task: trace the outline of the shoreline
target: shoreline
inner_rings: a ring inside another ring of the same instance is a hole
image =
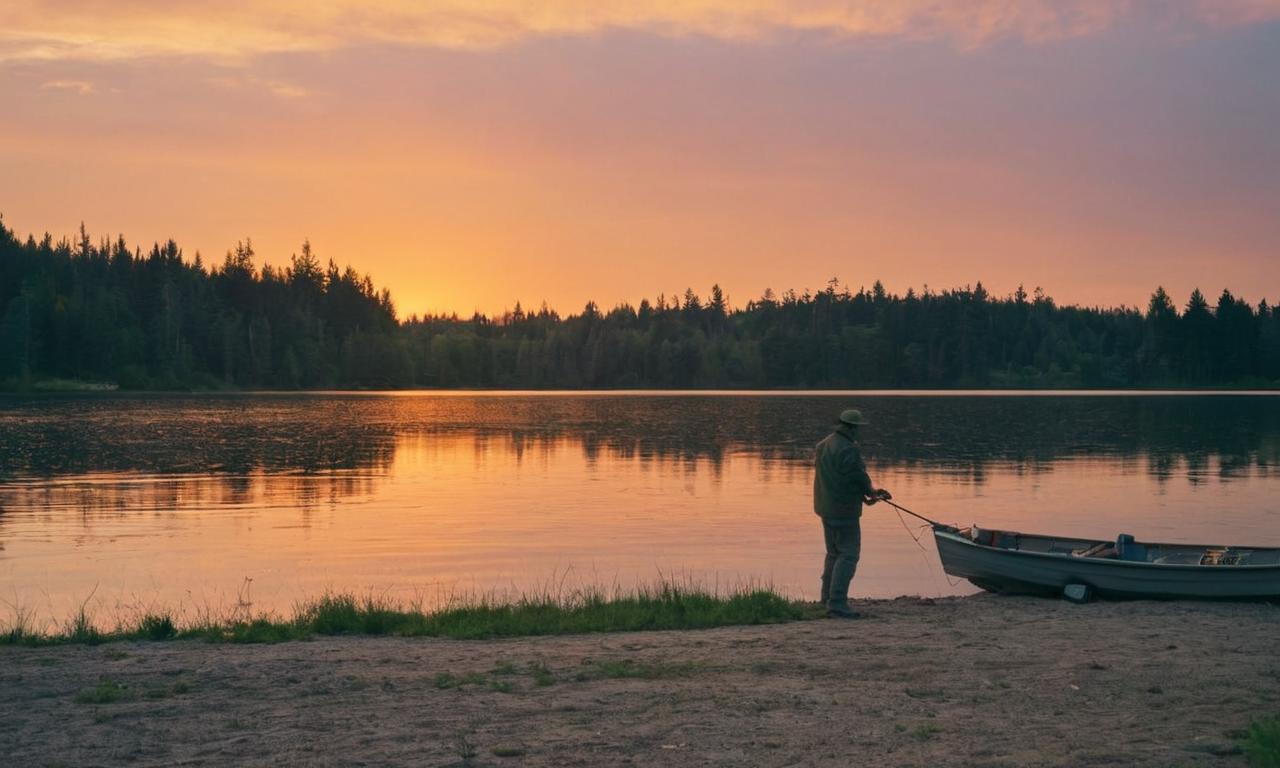
[[[109,383],[85,382],[83,386],[12,388],[0,387],[0,396],[20,396],[173,397],[200,395],[230,396],[283,395],[347,396],[352,395],[528,396],[643,396],[666,397],[693,396],[729,397],[782,396],[838,397],[845,396],[882,397],[1060,397],[1078,396],[1103,397],[1149,396],[1280,396],[1280,383],[1267,387],[1258,385],[1189,387],[1184,386],[1116,388],[1112,387],[1064,387],[1060,386],[979,388],[962,387],[942,388],[874,388],[862,389],[798,388],[723,389],[717,388],[666,389],[622,388],[611,389],[445,388],[418,387],[394,389],[359,388],[351,389],[317,388],[234,388],[152,389],[121,388]]]
[[[266,645],[211,644],[194,640],[0,648],[0,738],[18,764],[249,765],[499,765],[881,764],[910,766],[1246,765],[1243,742],[1252,719],[1280,713],[1280,608],[1259,603],[1125,602],[1073,605],[1062,601],[982,595],[962,598],[859,601],[869,618],[716,628],[474,640],[383,637],[331,637]]]
[[[328,592],[296,603],[293,614],[236,612],[184,620],[179,613],[154,607],[110,628],[101,627],[83,607],[62,623],[61,631],[34,627],[32,614],[19,609],[7,625],[0,624],[0,646],[48,647],[72,644],[89,645],[135,641],[168,642],[199,640],[215,643],[266,644],[338,636],[442,637],[471,640],[635,631],[687,630],[808,620],[823,616],[819,606],[789,598],[765,588],[710,591],[697,584],[666,581],[610,593],[598,588],[551,593],[528,593],[506,599],[479,596],[452,601],[430,610],[370,594]]]

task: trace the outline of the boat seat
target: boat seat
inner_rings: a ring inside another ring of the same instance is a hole
[[[1180,553],[1174,553],[1156,558],[1153,562],[1157,564],[1199,565],[1203,556],[1201,552],[1184,552]]]
[[[1109,542],[1101,542],[1084,549],[1077,549],[1070,551],[1074,556],[1096,558],[1112,558],[1116,556],[1117,552],[1114,546]]]
[[[1119,559],[1127,561],[1142,562],[1148,561],[1148,553],[1146,545],[1137,543],[1132,535],[1122,533],[1117,537],[1116,546],[1116,552]]]
[[[1020,537],[1018,533],[999,531],[993,532],[993,541],[992,546],[1005,549],[1015,550],[1019,548],[1020,542]]]

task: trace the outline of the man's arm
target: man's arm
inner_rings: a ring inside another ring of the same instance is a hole
[[[842,457],[843,463],[842,470],[847,474],[852,475],[855,482],[862,495],[865,504],[872,505],[882,500],[887,500],[892,498],[891,494],[885,489],[875,488],[867,472],[859,450],[855,445],[850,445]]]
[[[841,469],[843,473],[850,476],[858,490],[865,497],[874,493],[875,489],[867,472],[859,450],[855,445],[848,445],[846,449],[841,456]]]

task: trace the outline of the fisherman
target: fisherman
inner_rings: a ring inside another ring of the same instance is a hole
[[[860,519],[863,503],[870,505],[893,498],[887,490],[874,487],[866,471],[857,441],[858,427],[868,424],[858,409],[848,409],[840,412],[838,428],[816,445],[814,493],[814,512],[822,519],[826,552],[821,585],[821,599],[829,616],[846,619],[859,618],[860,614],[852,609],[848,602],[848,590],[859,560],[861,543]]]

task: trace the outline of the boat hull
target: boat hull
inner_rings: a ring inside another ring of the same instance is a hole
[[[1063,554],[1017,551],[979,544],[958,533],[935,528],[935,539],[944,571],[953,576],[963,578],[990,592],[1058,594],[1069,584],[1085,584],[1100,596],[1123,599],[1280,599],[1280,565],[1236,566],[1175,565],[1081,557]]]

